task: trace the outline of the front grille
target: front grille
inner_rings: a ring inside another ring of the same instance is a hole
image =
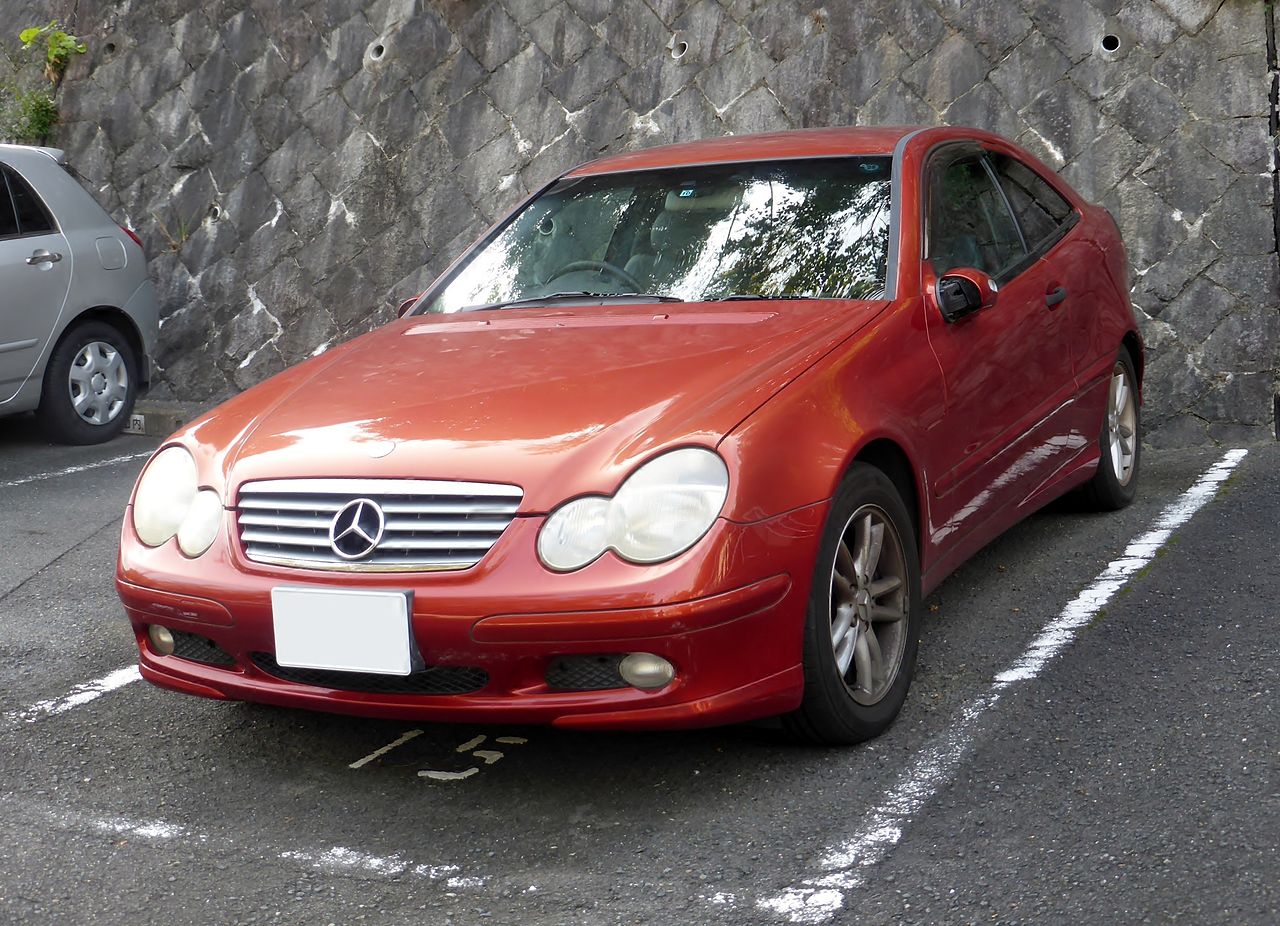
[[[554,690],[603,690],[629,687],[617,670],[623,654],[568,656],[556,658],[549,664],[545,676],[548,687]]]
[[[183,659],[211,665],[226,666],[235,664],[234,658],[211,640],[199,635],[177,630],[171,630],[174,643],[173,655]]]
[[[237,512],[238,530],[248,558],[254,562],[314,569],[361,571],[425,571],[466,569],[480,561],[512,521],[523,497],[521,488],[509,485],[425,480],[356,479],[299,479],[248,482],[240,488]],[[375,502],[385,517],[385,531],[372,554],[351,561],[338,556],[330,545],[330,528],[338,512],[358,498]]]
[[[264,672],[286,681],[338,690],[378,693],[453,695],[473,693],[488,685],[488,674],[480,668],[452,666],[428,666],[405,676],[287,667],[279,666],[272,654],[259,652],[251,654],[254,664]]]

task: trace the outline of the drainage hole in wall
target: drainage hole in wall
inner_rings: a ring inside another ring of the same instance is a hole
[[[114,42],[107,42],[104,47],[104,52],[109,55],[114,53],[116,49],[116,46]]]
[[[384,55],[386,50],[384,44],[378,43],[372,46],[369,53],[371,58],[376,61],[381,59]]]
[[[683,41],[677,41],[671,47],[671,57],[677,60],[683,57],[688,52],[688,44]]]
[[[1111,53],[1116,52],[1120,47],[1121,42],[1119,37],[1114,34],[1105,34],[1101,40],[1101,46],[1104,51]]]

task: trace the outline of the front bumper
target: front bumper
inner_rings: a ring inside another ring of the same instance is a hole
[[[813,563],[827,506],[822,503],[748,526],[720,520],[700,544],[668,563],[640,568],[608,555],[582,570],[562,576],[543,569],[531,552],[541,518],[518,518],[479,565],[454,573],[342,574],[259,566],[242,558],[231,528],[201,559],[189,560],[169,544],[152,550],[132,536],[131,518],[126,516],[116,585],[138,639],[142,677],[160,686],[201,696],[409,720],[551,724],[579,728],[676,728],[722,724],[783,713],[797,707],[802,693],[801,637]],[[480,669],[487,680],[477,690],[459,694],[356,691],[284,679],[263,666],[275,650],[269,593],[277,585],[408,589],[413,592],[412,631],[426,666]],[[631,652],[657,653],[676,665],[676,680],[655,692],[626,687],[569,692],[548,685],[548,667],[563,658]],[[151,623],[211,640],[230,658],[225,666],[155,652],[146,632]]]

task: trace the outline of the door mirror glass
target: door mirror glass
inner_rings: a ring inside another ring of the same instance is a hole
[[[954,322],[979,310],[992,307],[996,302],[997,285],[987,274],[978,269],[966,267],[953,269],[938,280],[936,287],[936,300],[939,311],[947,322]]]

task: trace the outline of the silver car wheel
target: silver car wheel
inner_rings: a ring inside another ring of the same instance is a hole
[[[1136,404],[1134,391],[1126,366],[1118,361],[1114,367],[1109,393],[1108,416],[1108,432],[1109,448],[1112,470],[1120,486],[1126,486],[1132,478],[1135,467],[1135,452],[1138,438]]]
[[[861,705],[873,705],[882,699],[892,686],[901,667],[906,648],[909,605],[905,556],[901,539],[888,515],[876,505],[865,505],[855,511],[847,523],[837,547],[831,581],[831,644],[837,670],[851,697]]]
[[[104,425],[116,419],[125,406],[129,389],[129,375],[125,360],[114,346],[102,341],[92,341],[82,347],[75,357],[70,368],[68,385],[72,406],[82,420],[93,425]]]

